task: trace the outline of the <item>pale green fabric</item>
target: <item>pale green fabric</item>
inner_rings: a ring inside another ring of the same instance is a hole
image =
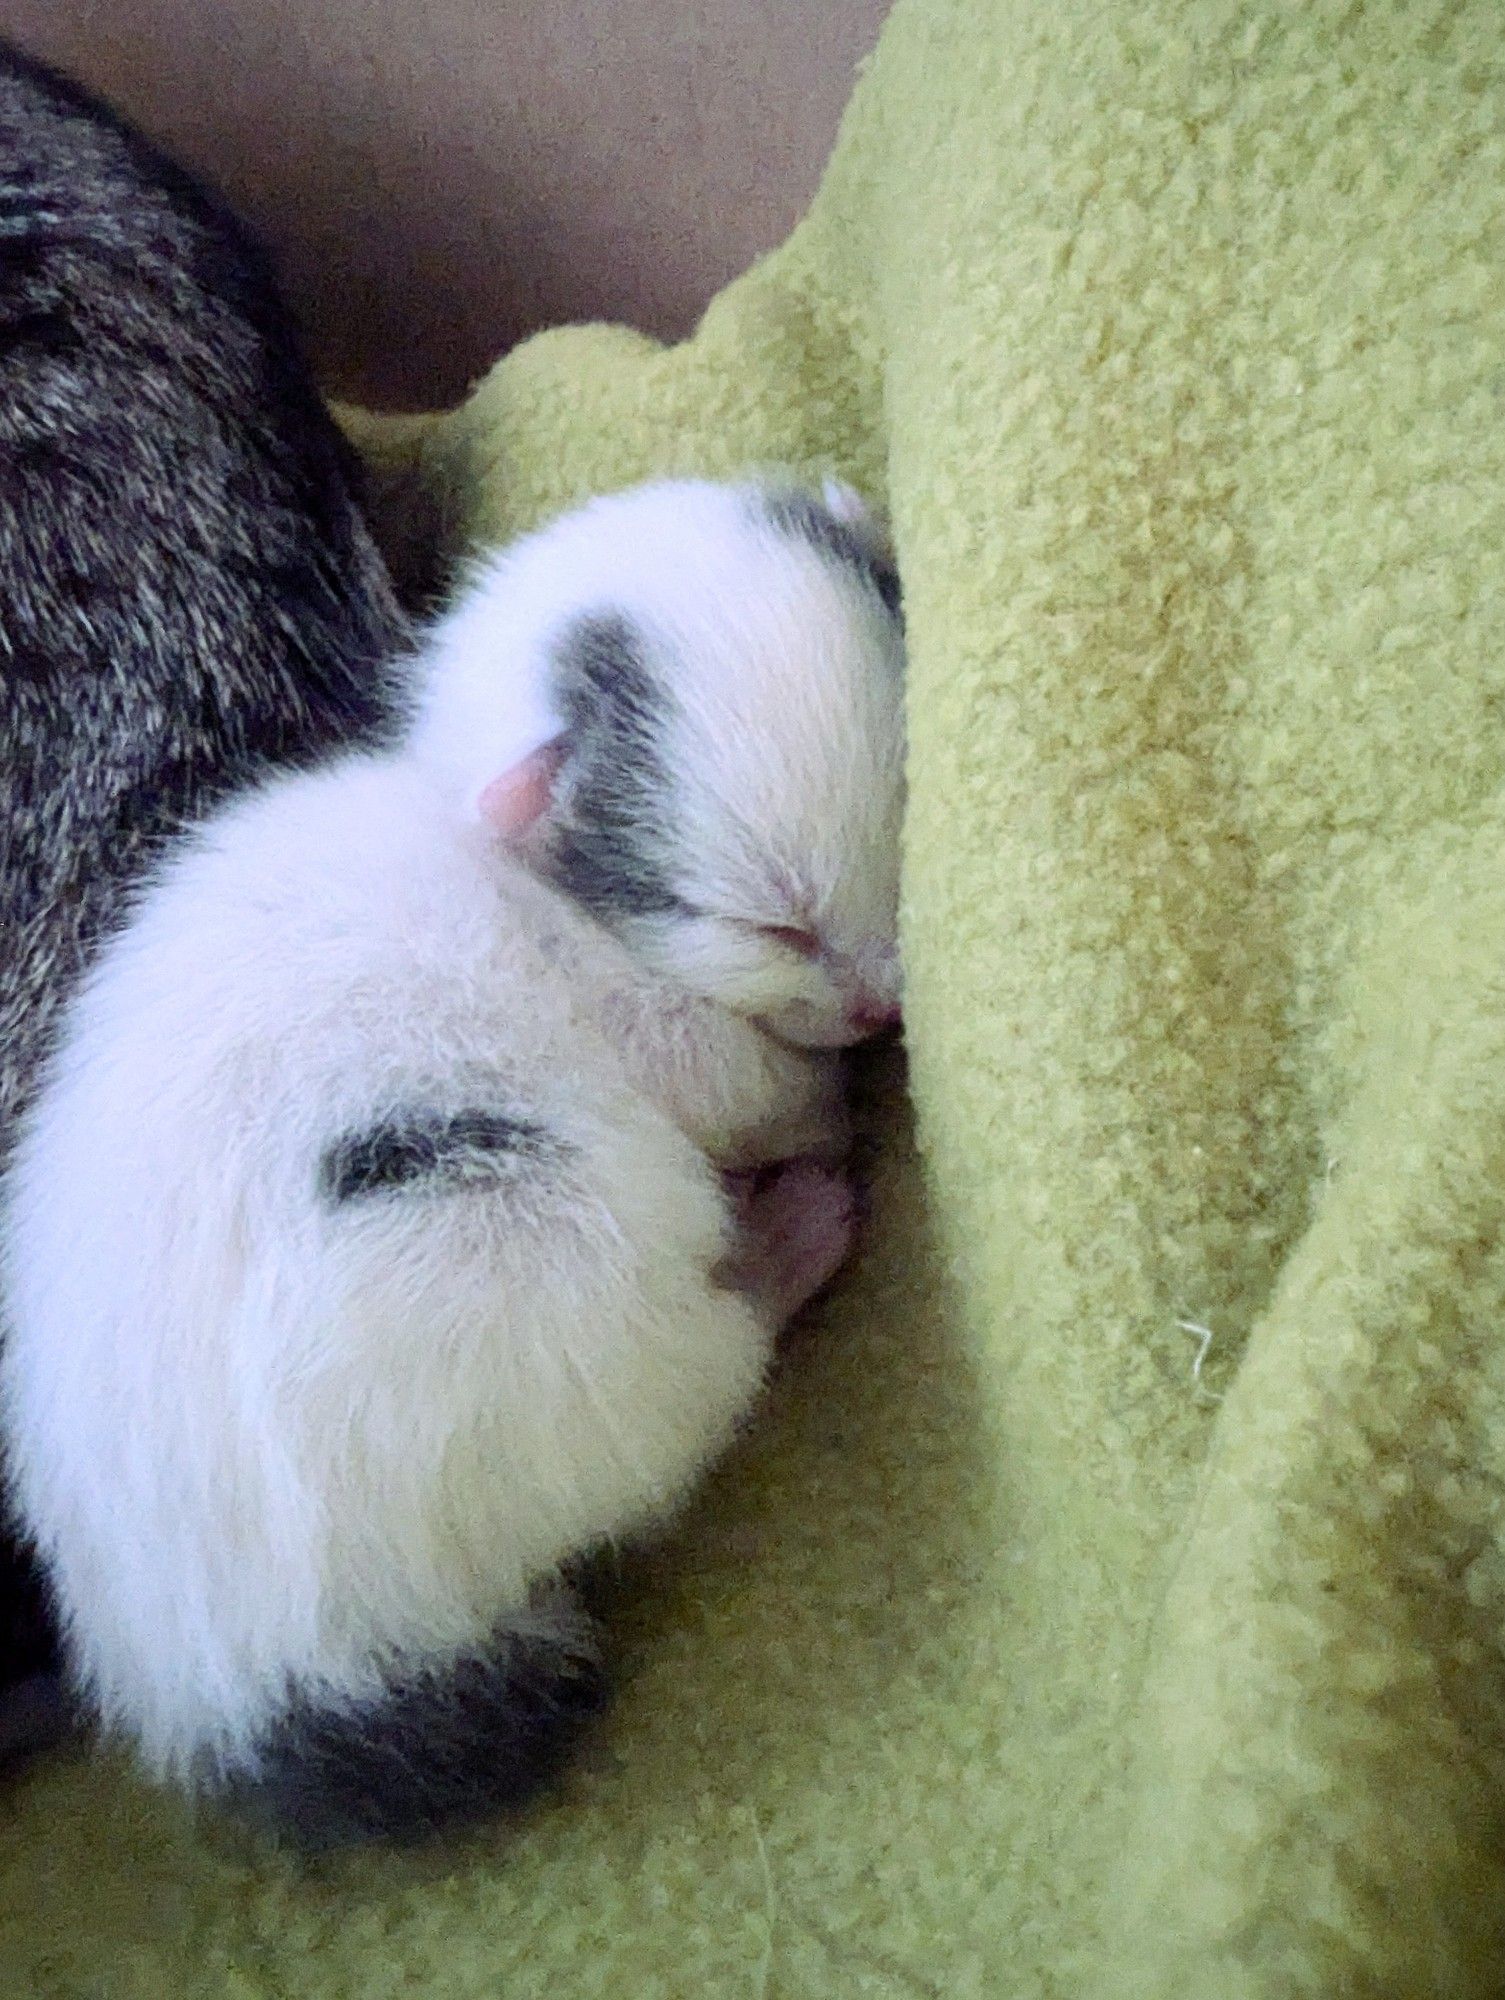
[[[332,1863],[311,1878],[188,1832],[142,1788],[81,1763],[40,1773],[5,1810],[2,1963],[13,1993],[648,2000],[929,1995],[1125,2000],[1495,1996],[1504,1988],[1505,956],[1505,26],[1496,0],[1142,0],[900,0],[808,220],[673,352],[600,328],[547,335],[510,356],[452,418],[366,430],[396,497],[478,537],[507,533],[590,490],[662,470],[780,462],[852,475],[892,509],[911,632],[912,795],[906,849],[907,1022],[921,1155],[906,1145],[899,1078],[879,1079],[885,1160],[866,1254],[797,1351],[762,1420],[661,1555],[622,1590],[629,1686],[561,1800],[526,1823],[427,1856]]]

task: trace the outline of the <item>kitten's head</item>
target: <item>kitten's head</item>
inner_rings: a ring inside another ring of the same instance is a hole
[[[684,481],[645,486],[590,503],[486,564],[436,634],[419,735],[461,775],[478,808],[532,861],[660,972],[797,1043],[832,1047],[861,1039],[897,1021],[900,988],[897,936],[899,840],[903,800],[903,657],[896,574],[870,517],[851,491],[830,483],[819,495],[799,488]]]

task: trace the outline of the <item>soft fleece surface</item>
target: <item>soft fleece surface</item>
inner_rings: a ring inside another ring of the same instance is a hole
[[[6,1808],[0,1974],[6,1993],[562,2000],[575,1996],[1189,1996],[1497,1996],[1505,1985],[1505,1254],[1505,257],[1505,76],[1498,0],[1223,1],[900,0],[808,222],[669,353],[617,330],[563,331],[514,352],[454,417],[369,433],[410,506],[421,481],[459,534],[503,535],[590,490],[667,468],[835,465],[892,508],[913,636],[906,937],[916,1156],[904,1136],[898,1078],[878,1079],[887,1149],[868,1252],[793,1359],[760,1428],[623,1601],[630,1685],[580,1773],[530,1822],[413,1860],[369,1858],[298,1872],[187,1828],[142,1787],[79,1762],[40,1773]]]

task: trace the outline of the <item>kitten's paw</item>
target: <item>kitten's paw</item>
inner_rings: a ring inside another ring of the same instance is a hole
[[[778,1326],[786,1322],[830,1282],[850,1253],[858,1220],[858,1197],[845,1174],[811,1160],[790,1161],[759,1176],[728,1176],[729,1189],[737,1218],[740,1238],[728,1278],[761,1302]]]

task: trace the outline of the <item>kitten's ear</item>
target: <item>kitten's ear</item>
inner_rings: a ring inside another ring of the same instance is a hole
[[[871,525],[871,514],[866,504],[854,488],[834,478],[826,478],[822,486],[822,496],[828,510],[836,519],[852,526]]]
[[[567,739],[562,735],[542,745],[488,783],[480,794],[477,807],[484,822],[501,838],[512,844],[523,844],[550,808],[567,753]]]

